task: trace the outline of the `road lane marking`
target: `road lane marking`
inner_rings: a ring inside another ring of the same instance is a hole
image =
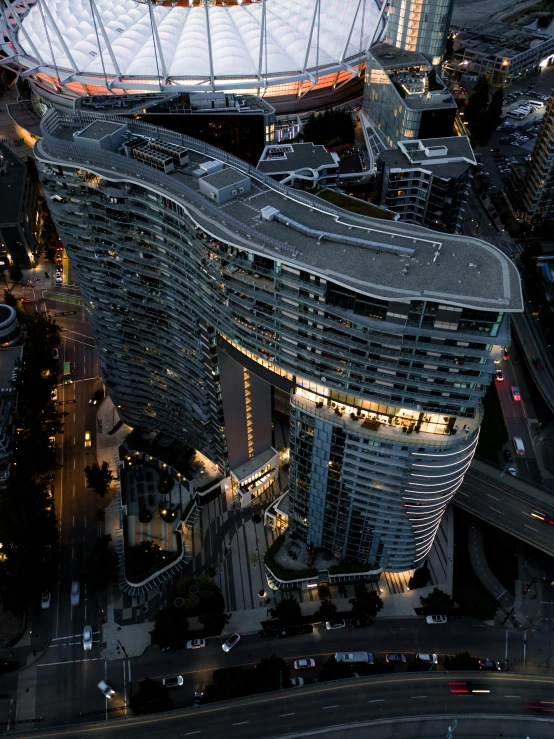
[[[504,695],[505,698],[516,698],[518,699],[522,697],[518,695],[517,695]]]
[[[233,723],[232,726],[235,726],[247,724],[250,722],[248,721],[243,721],[241,722]]]
[[[502,514],[502,512],[495,508],[491,506],[489,506],[490,509],[496,511],[494,512],[499,512],[497,513]]]
[[[525,523],[525,527],[526,527],[536,532],[538,532],[538,530],[537,529],[526,524]]]
[[[334,705],[322,707],[322,710],[324,710],[336,708],[338,707],[338,704]]]
[[[286,717],[295,715],[295,712],[289,712],[291,713],[281,714],[280,713],[279,717]]]
[[[425,695],[423,695],[423,696],[419,695],[420,696],[411,696],[412,699],[424,699],[429,697]]]
[[[197,734],[202,732],[199,730],[195,730],[197,731],[186,732],[188,733],[183,734],[183,736],[187,736]]]
[[[466,497],[470,497],[470,495],[465,493],[464,492],[459,490],[458,493],[465,496]]]
[[[50,640],[52,641],[56,641],[68,639],[72,639],[77,638],[81,636],[81,634],[75,634],[71,635],[62,637],[57,637]],[[101,633],[99,632],[93,632],[96,633]]]
[[[499,501],[501,500],[496,497],[488,493],[487,492],[487,496],[492,498],[497,501]]]
[[[384,702],[385,699],[375,699],[368,701],[368,703],[371,703]]]
[[[68,665],[78,663],[94,661],[100,661],[104,658],[100,657],[95,658],[71,660],[60,661],[52,663],[37,663],[37,667],[55,666],[64,665]]]

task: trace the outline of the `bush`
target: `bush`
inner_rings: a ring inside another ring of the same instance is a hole
[[[150,632],[152,644],[156,644],[163,648],[177,649],[183,646],[188,638],[189,623],[184,609],[172,605],[156,611],[154,629]]]
[[[431,576],[428,568],[428,564],[426,561],[421,568],[416,569],[414,573],[411,577],[409,581],[409,586],[410,590],[424,587],[428,585],[431,581]]]
[[[321,600],[320,606],[318,610],[315,615],[317,617],[323,621],[328,621],[334,619],[336,616],[337,611],[337,607],[330,599]]]
[[[479,662],[478,658],[472,657],[468,651],[453,655],[445,656],[444,667],[447,670],[479,670]]]
[[[283,625],[291,625],[296,623],[302,618],[302,612],[299,603],[295,598],[283,597],[275,607],[270,609],[270,615],[272,619],[276,619]]]
[[[420,597],[421,607],[421,612],[425,615],[448,615],[452,613],[454,608],[454,602],[450,596],[437,587],[435,587],[433,591],[426,597],[422,596]]]

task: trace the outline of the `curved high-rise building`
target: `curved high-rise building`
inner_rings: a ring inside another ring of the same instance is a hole
[[[190,443],[235,477],[238,494],[253,497],[274,469],[271,422],[275,394],[290,396],[290,528],[300,539],[341,559],[367,563],[371,568],[403,571],[420,563],[430,549],[444,510],[461,483],[476,448],[482,414],[481,401],[508,338],[508,315],[522,310],[519,275],[513,263],[496,248],[478,239],[429,231],[423,227],[355,215],[314,196],[287,188],[236,158],[200,142],[158,127],[99,113],[67,113],[51,110],[42,121],[43,137],[36,145],[37,165],[49,206],[78,278],[97,344],[103,377],[124,421],[157,429]]]

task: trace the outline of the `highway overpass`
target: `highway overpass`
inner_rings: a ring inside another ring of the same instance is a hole
[[[527,300],[525,300],[525,313],[515,314],[511,317],[513,327],[519,339],[521,349],[534,381],[548,407],[554,414],[554,363],[548,346],[528,306]],[[543,370],[538,370],[535,364],[535,358],[539,358],[543,366]]]
[[[479,459],[474,459],[461,487],[453,498],[453,504],[550,555],[554,556],[554,526],[536,518],[532,514],[545,514],[554,520],[554,493],[521,478],[512,476],[501,469]]]

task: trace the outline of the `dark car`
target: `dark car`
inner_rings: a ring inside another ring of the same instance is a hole
[[[277,631],[273,630],[268,630],[264,629],[258,632],[258,637],[263,638],[274,638],[278,635]]]
[[[449,689],[450,693],[461,695],[468,694],[490,694],[491,690],[489,684],[476,681],[453,681],[449,683]]]
[[[277,631],[277,638],[285,638],[307,633],[313,633],[313,627],[310,623],[306,625],[302,625],[292,626],[285,627]]]
[[[104,396],[103,390],[101,389],[97,389],[91,397],[89,401],[90,406],[91,405],[96,405]]]
[[[351,627],[354,628],[360,628],[369,626],[369,622],[367,620],[363,619],[358,619],[350,622]]]
[[[482,660],[484,659],[479,659],[479,669],[483,671],[500,671],[501,667],[499,662],[488,659]]]
[[[194,707],[198,706],[202,703],[203,693],[202,691],[196,691],[194,695],[193,701],[193,705]]]
[[[503,453],[504,460],[508,463],[512,461],[513,457],[512,453],[509,449],[505,449]]]
[[[535,357],[534,356],[533,361],[538,371],[539,370],[543,370],[544,368],[542,361],[539,358]]]

